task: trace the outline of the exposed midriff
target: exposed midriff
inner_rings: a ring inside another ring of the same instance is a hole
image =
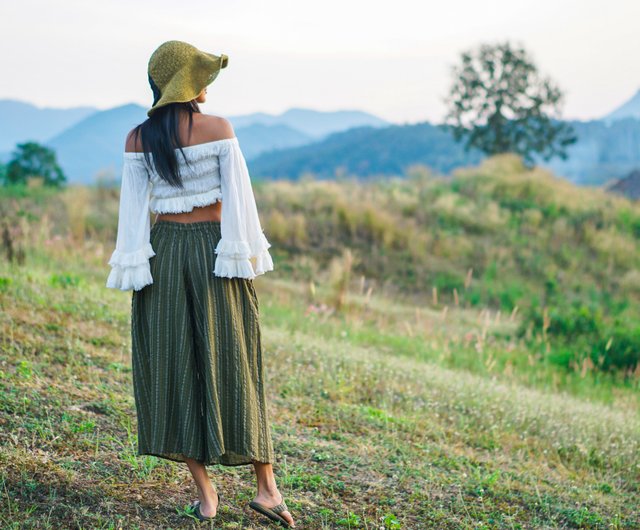
[[[167,213],[157,214],[154,223],[161,220],[174,221],[184,223],[207,221],[221,221],[221,213],[222,201],[216,201],[215,203],[200,207],[194,207],[192,211],[180,213]]]

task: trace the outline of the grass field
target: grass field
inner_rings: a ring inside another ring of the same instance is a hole
[[[315,283],[287,273],[285,265],[255,281],[260,300],[270,417],[278,461],[275,467],[278,484],[300,528],[409,529],[640,528],[640,401],[637,382],[587,366],[567,371],[546,356],[543,341],[538,348],[518,333],[520,314],[485,304],[456,304],[429,291],[403,295],[380,282],[352,273],[348,252],[319,273]],[[189,528],[197,526],[183,511],[197,495],[186,465],[136,455],[136,420],[131,379],[129,326],[131,294],[104,288],[112,243],[106,236],[75,229],[91,216],[92,227],[113,215],[115,197],[102,190],[102,208],[83,212],[69,207],[76,219],[61,215],[54,196],[5,197],[3,204],[14,222],[25,258],[0,260],[0,528]],[[210,466],[210,474],[225,498],[215,528],[264,528],[270,524],[245,506],[255,493],[252,467]],[[62,204],[74,205],[78,196],[95,192],[72,190]]]

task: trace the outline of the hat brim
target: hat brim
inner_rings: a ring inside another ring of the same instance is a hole
[[[174,76],[164,89],[160,99],[147,112],[148,118],[159,108],[172,103],[179,103],[191,101],[197,97],[205,87],[211,84],[217,77],[221,69],[226,68],[228,64],[228,56],[225,54],[218,55],[201,51],[197,57],[197,64],[186,65],[179,71]]]
[[[225,68],[227,67],[228,63],[228,56],[225,54],[220,54],[219,56],[212,54],[207,53],[207,55],[208,55],[215,60],[220,60],[220,69]]]

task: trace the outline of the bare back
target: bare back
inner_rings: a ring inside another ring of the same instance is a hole
[[[231,124],[226,118],[205,114],[193,113],[193,123],[191,131],[188,130],[188,119],[186,115],[181,120],[179,127],[180,131],[179,133],[182,146],[188,146],[234,137],[235,133]],[[143,152],[143,150],[140,138],[135,142],[131,130],[127,136],[125,147],[125,152]]]
[[[187,116],[180,122],[180,139],[183,146],[195,145],[234,137],[235,133],[231,124],[227,119],[212,115],[193,113],[193,125],[189,135]],[[155,221],[166,220],[186,223],[204,221],[221,221],[221,200],[212,204],[200,207],[196,207],[190,212],[157,214]],[[139,137],[135,143],[131,130],[127,136],[125,152],[144,152]]]

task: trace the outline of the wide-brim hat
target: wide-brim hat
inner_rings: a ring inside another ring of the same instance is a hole
[[[148,64],[148,78],[154,93],[154,104],[147,112],[148,117],[152,115],[157,109],[170,103],[191,101],[197,97],[203,89],[214,81],[222,68],[226,67],[228,63],[228,56],[224,54],[218,55],[202,51],[192,45],[182,41],[173,40],[162,43],[152,54]]]

